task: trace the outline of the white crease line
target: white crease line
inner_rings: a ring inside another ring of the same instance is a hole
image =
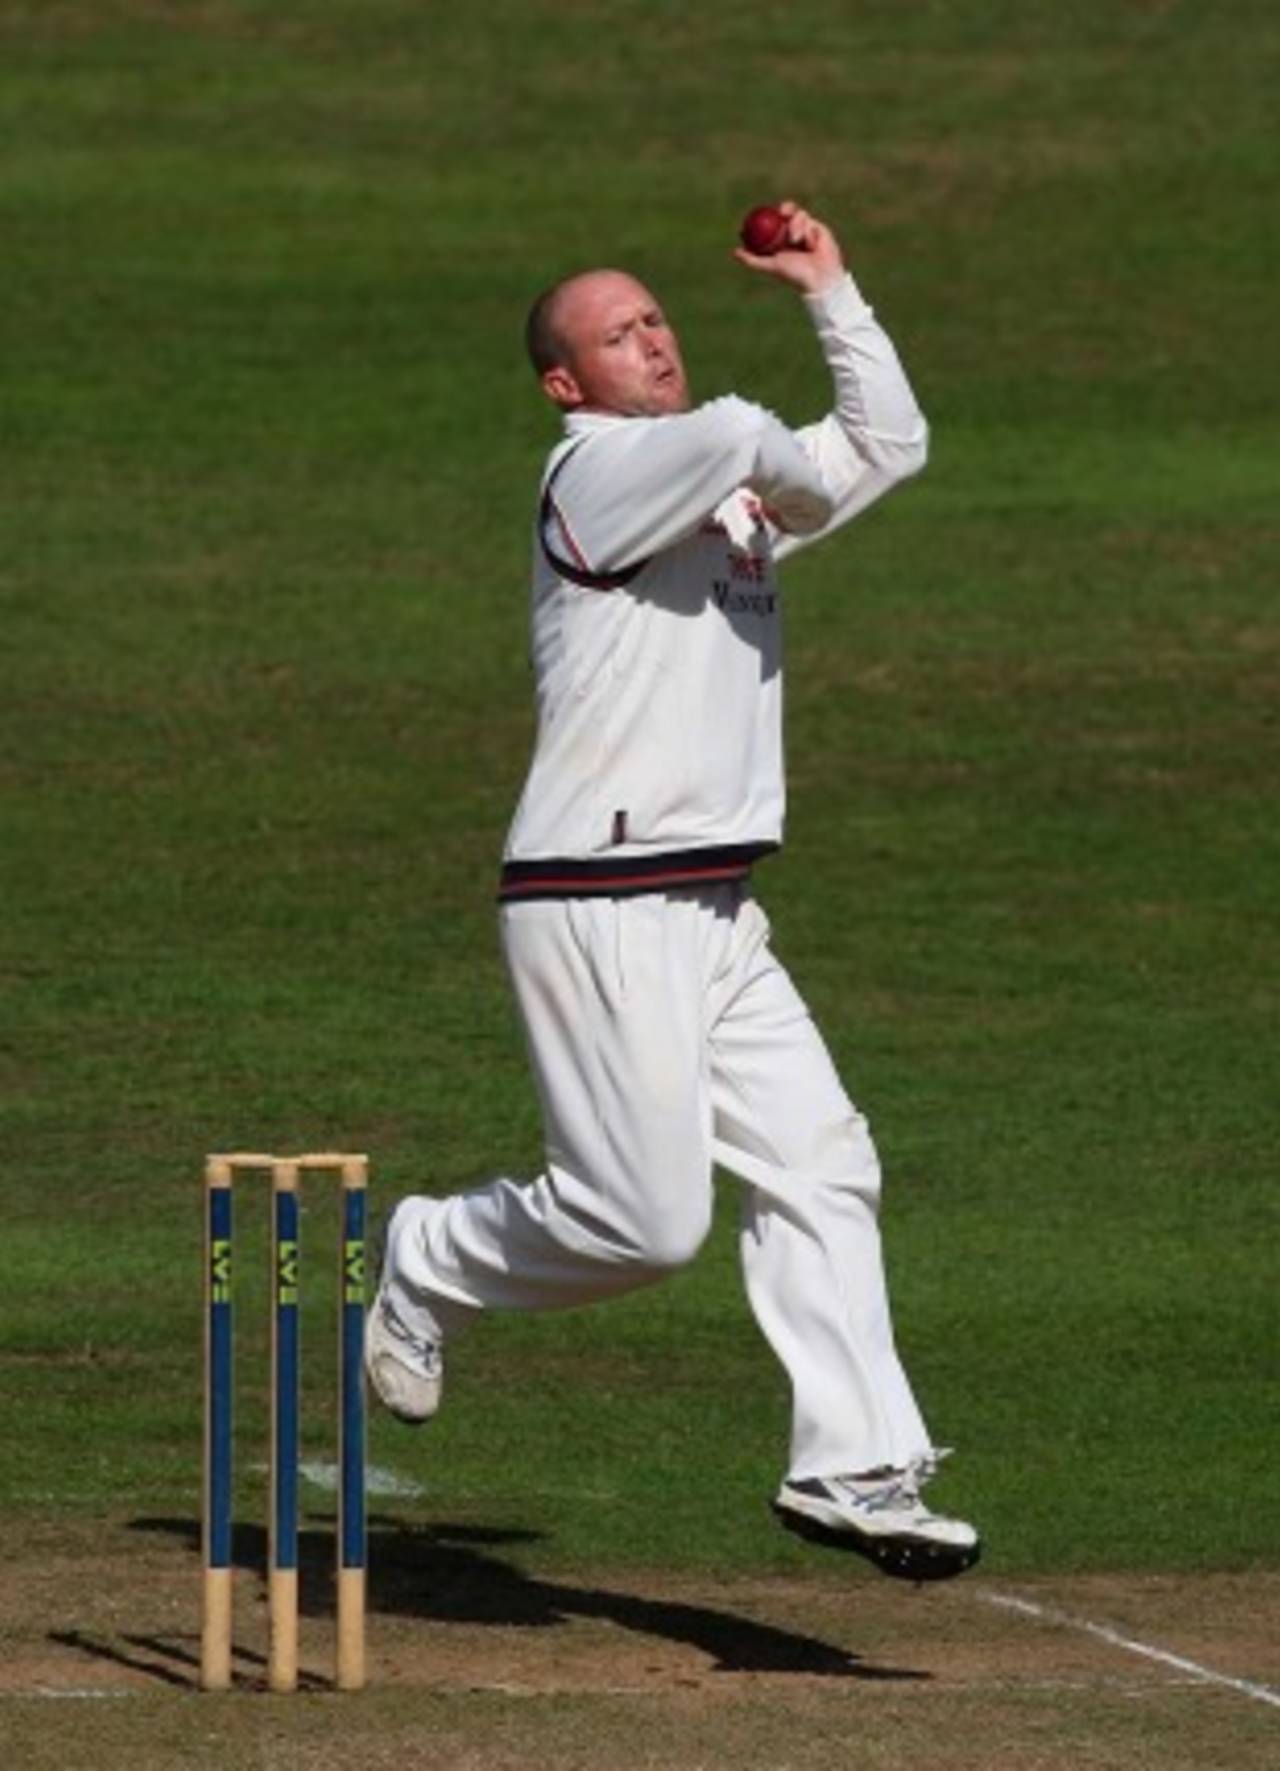
[[[635,1684],[594,1686],[588,1685],[540,1686],[500,1681],[468,1684],[465,1688],[467,1692],[479,1695],[499,1695],[520,1698],[534,1698],[613,1695],[640,1696],[662,1695],[655,1687]]]
[[[25,1690],[20,1689],[0,1691],[0,1698],[18,1699],[67,1700],[112,1700],[129,1698],[135,1696],[134,1692],[101,1688],[67,1688],[36,1687]]]
[[[366,1471],[366,1490],[371,1497],[413,1499],[423,1497],[426,1491],[422,1485],[383,1466],[370,1463]],[[299,1472],[304,1480],[326,1492],[337,1492],[339,1473],[336,1463],[304,1462],[299,1465]]]
[[[1223,1686],[1255,1700],[1276,1707],[1280,1707],[1280,1693],[1269,1686],[1219,1673],[1189,1659],[1125,1636],[1109,1627],[1013,1596],[979,1588],[974,1590],[974,1596],[987,1603],[1050,1623],[1079,1630],[1107,1643],[1189,1674],[1197,1681]]]
[[[386,1467],[371,1463],[366,1468],[366,1491],[371,1498],[417,1499],[425,1496],[426,1490],[421,1484]],[[336,1493],[338,1485],[338,1466],[333,1462],[305,1461],[298,1465],[299,1474],[304,1481],[326,1493]],[[255,1476],[268,1474],[269,1465],[259,1462],[250,1466]]]

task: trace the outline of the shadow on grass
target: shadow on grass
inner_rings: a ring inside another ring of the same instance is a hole
[[[537,1542],[541,1533],[449,1522],[420,1526],[374,1516],[369,1527],[369,1605],[373,1612],[434,1622],[536,1629],[553,1628],[581,1618],[607,1621],[624,1630],[695,1648],[708,1658],[716,1672],[818,1675],[869,1681],[924,1681],[932,1675],[915,1669],[866,1664],[853,1652],[818,1638],[713,1607],[594,1586],[579,1586],[532,1576],[498,1552]],[[332,1530],[306,1529],[300,1535],[300,1607],[307,1616],[331,1614],[334,1602]],[[240,1524],[233,1534],[233,1559],[237,1567],[262,1573],[267,1559],[266,1531],[258,1525]],[[173,1653],[184,1669],[159,1671],[154,1662],[115,1647],[105,1656],[174,1682],[193,1683],[196,1658],[183,1649]],[[173,1536],[199,1554],[199,1522],[180,1518],[139,1518],[130,1529]],[[164,1646],[158,1639],[124,1639],[127,1649],[157,1651]],[[77,1636],[73,1645],[94,1653],[93,1643]]]
[[[191,1691],[198,1685],[201,1660],[198,1638],[189,1635],[123,1634],[117,1638],[101,1637],[79,1629],[50,1631],[47,1639],[52,1643],[146,1676],[164,1684]],[[233,1653],[238,1681],[267,1689],[267,1658],[236,1643]],[[330,1689],[330,1680],[299,1670],[298,1686],[301,1691]]]

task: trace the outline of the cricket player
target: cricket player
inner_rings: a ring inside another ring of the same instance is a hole
[[[533,1178],[504,1177],[448,1198],[408,1196],[391,1213],[365,1350],[370,1386],[396,1417],[421,1423],[440,1405],[443,1347],[481,1310],[574,1307],[654,1282],[693,1259],[711,1224],[713,1163],[742,1180],[741,1260],[750,1307],[792,1382],[793,1416],[788,1467],[772,1506],[788,1529],[865,1556],[887,1573],[915,1580],[958,1575],[979,1558],[973,1526],[930,1511],[920,1493],[939,1461],[895,1348],[877,1222],[881,1172],[866,1121],[847,1096],[807,1008],[770,946],[769,924],[752,891],[752,868],[781,844],[784,810],[780,559],[832,534],[925,464],[927,428],[892,345],[847,271],[836,236],[817,218],[788,202],[784,247],[766,258],[738,250],[740,264],[799,293],[833,380],[833,410],[818,423],[793,431],[765,408],[733,395],[693,404],[677,337],[656,298],[629,274],[608,268],[574,275],[539,297],[527,321],[528,348],[543,391],[564,418],[538,494],[532,553],[532,647],[539,721],[532,762],[507,842],[500,887],[502,940],[544,1115],[544,1168]]]

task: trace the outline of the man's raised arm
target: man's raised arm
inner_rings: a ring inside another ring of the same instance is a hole
[[[789,429],[764,408],[729,395],[682,414],[655,418],[614,418],[590,429],[576,446],[552,492],[553,513],[582,561],[593,571],[616,570],[657,553],[695,532],[725,498],[742,485],[750,486],[791,533],[803,534],[821,530],[831,519],[834,505],[818,465]]]
[[[784,523],[775,551],[781,556],[845,523],[898,483],[923,469],[927,457],[928,427],[892,343],[846,270],[839,242],[828,227],[792,203],[780,205],[788,220],[789,247],[764,258],[739,249],[735,256],[749,268],[779,278],[803,295],[834,383],[834,409],[824,420],[793,433],[816,467],[832,502],[832,516],[820,530],[799,534]]]

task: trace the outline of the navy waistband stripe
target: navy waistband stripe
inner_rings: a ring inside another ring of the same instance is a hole
[[[506,862],[502,869],[498,898],[505,902],[538,898],[634,895],[682,886],[743,878],[755,862],[778,850],[774,841],[669,852],[656,855],[584,859],[558,858]]]

